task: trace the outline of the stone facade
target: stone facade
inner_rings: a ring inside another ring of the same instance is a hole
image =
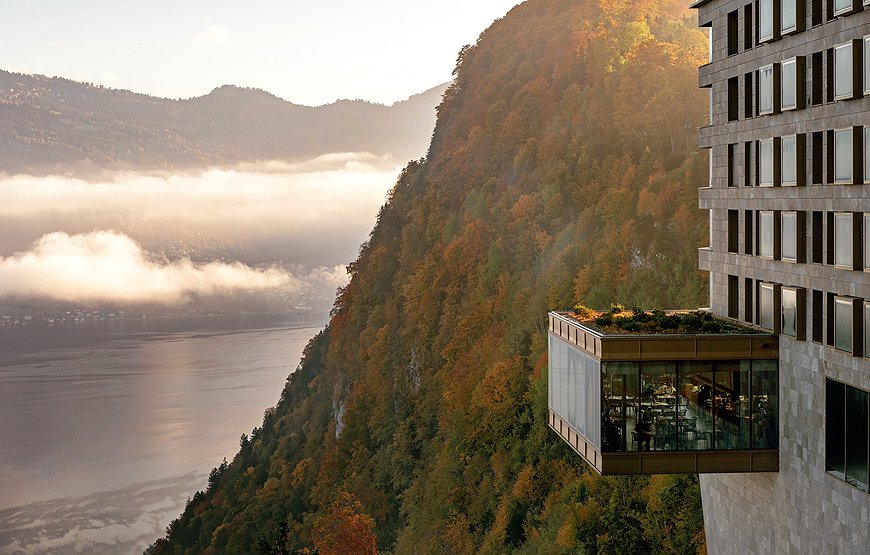
[[[834,102],[827,94],[831,72],[828,50],[839,44],[870,34],[870,5],[842,17],[828,17],[834,0],[797,0],[804,9],[805,29],[763,44],[746,41],[746,16],[751,9],[753,31],[757,30],[758,0],[700,0],[692,6],[698,8],[700,26],[711,28],[711,62],[700,69],[700,85],[711,92],[711,125],[700,130],[700,146],[711,154],[710,184],[699,191],[699,207],[710,211],[710,245],[699,253],[699,267],[710,272],[710,307],[714,313],[750,322],[757,321],[757,283],[767,282],[806,289],[806,340],[780,337],[780,469],[779,473],[701,475],[701,485],[708,549],[713,555],[737,553],[870,553],[870,495],[825,472],[825,382],[828,377],[870,391],[870,359],[833,349],[829,325],[830,293],[870,300],[870,272],[840,268],[830,264],[831,235],[827,215],[834,212],[870,213],[870,185],[833,185],[828,131],[854,126],[870,126],[870,97]],[[805,108],[762,116],[757,115],[757,69],[797,56],[805,59]],[[804,248],[806,262],[790,262],[757,256],[757,214],[758,210],[803,211],[807,217]],[[805,135],[804,186],[757,187],[757,141],[794,134]],[[729,51],[729,13],[732,32],[737,31],[737,48]],[[812,225],[812,212],[823,214],[821,226]],[[821,292],[822,306],[814,299],[813,291]]]

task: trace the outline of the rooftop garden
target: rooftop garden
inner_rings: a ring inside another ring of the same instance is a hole
[[[666,311],[657,308],[649,311],[636,307],[628,309],[615,302],[608,311],[597,311],[578,304],[566,315],[602,333],[611,335],[632,334],[757,334],[758,330],[716,317],[705,311]]]

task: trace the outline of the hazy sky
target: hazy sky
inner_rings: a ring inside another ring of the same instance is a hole
[[[520,1],[516,0],[255,0],[248,2],[220,0],[151,0],[147,2],[108,0],[0,0],[0,68],[12,71],[57,75],[171,98],[199,96],[222,84],[259,87],[295,103],[311,105],[325,104],[340,98],[359,98],[389,104],[449,80],[460,47],[476,41],[478,34]]]

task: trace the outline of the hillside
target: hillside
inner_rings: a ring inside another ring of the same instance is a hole
[[[401,160],[417,158],[426,151],[437,105],[446,85],[439,86],[388,107],[363,101],[342,101],[318,107],[297,106],[261,90],[223,86],[204,96],[187,100],[172,100],[84,84],[65,79],[0,72],[0,172],[43,174],[55,171],[87,171],[94,168],[123,169],[170,169],[278,159],[291,160],[335,152],[371,152],[378,155],[391,154]]]
[[[705,279],[696,269],[697,248],[705,242],[705,221],[696,207],[696,190],[706,182],[706,155],[696,150],[696,129],[705,123],[706,95],[697,89],[696,68],[705,59],[707,46],[682,0],[528,0],[483,32],[476,45],[461,51],[454,82],[444,95],[428,159],[407,165],[351,271],[351,283],[338,295],[329,327],[309,344],[303,361],[258,429],[242,439],[237,457],[213,471],[206,491],[198,493],[149,553],[250,552],[264,538],[263,552],[284,553],[274,545],[285,537],[290,551],[317,547],[321,554],[382,551],[401,553],[686,553],[704,549],[698,480],[691,476],[602,478],[594,476],[546,426],[546,312],[579,302],[600,308],[614,301],[646,307],[697,307],[705,302]]]

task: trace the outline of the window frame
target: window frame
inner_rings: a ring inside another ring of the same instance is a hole
[[[863,159],[862,163],[863,167],[863,183],[870,184],[870,126],[865,126],[863,129]]]
[[[797,263],[799,258],[799,247],[800,241],[798,240],[799,228],[799,219],[797,211],[782,211],[780,215],[780,232],[781,246],[780,250],[781,256],[781,260],[788,262]],[[792,239],[793,247],[794,257],[787,257],[785,248],[786,240],[785,228],[786,229],[785,221],[787,217],[792,218],[794,223],[793,227],[794,231],[794,235]]]
[[[775,114],[776,104],[775,100],[777,95],[775,84],[775,64],[771,63],[760,67],[758,70],[757,87],[758,93],[757,104],[758,116]],[[765,110],[761,107],[765,98],[763,93],[765,89],[764,85],[763,74],[769,70],[770,74],[769,80],[770,100],[770,105],[769,110]]]
[[[833,130],[833,150],[834,158],[833,162],[834,172],[834,183],[840,185],[854,183],[854,132],[852,127]],[[838,150],[837,145],[838,143],[837,138],[840,133],[845,133],[849,138],[849,145],[847,149],[849,157],[848,167],[849,169],[849,176],[845,179],[841,179],[838,175],[838,161],[837,154]]]
[[[799,88],[798,84],[799,76],[799,66],[797,57],[793,57],[782,61],[780,65],[780,110],[785,111],[796,110],[799,106]],[[786,90],[786,81],[785,77],[786,71],[786,66],[793,66],[793,75],[794,79],[791,83],[793,87],[794,104],[786,106],[784,99],[784,94]]]
[[[758,0],[756,9],[757,21],[757,28],[758,38],[757,40],[759,44],[774,40],[776,34],[775,17],[775,4],[774,0]],[[763,26],[762,23],[764,15],[763,4],[769,4],[770,32],[770,36],[761,36]]]
[[[833,236],[834,252],[834,267],[844,269],[853,269],[854,263],[854,214],[850,212],[834,212]],[[838,255],[840,252],[838,245],[837,229],[838,229],[837,221],[848,218],[848,226],[850,237],[848,244],[848,249],[849,263],[845,264],[838,261]]]
[[[758,187],[773,187],[776,183],[775,158],[775,143],[774,138],[758,140]],[[764,171],[764,158],[765,148],[768,144],[770,153],[769,162],[770,166],[769,171],[770,177],[770,181],[764,181],[764,176],[766,172]]]
[[[758,211],[758,248],[757,253],[760,258],[764,258],[769,260],[773,260],[775,255],[775,248],[774,244],[775,240],[775,215],[774,211]],[[765,254],[764,243],[765,245],[765,221],[769,214],[769,234],[770,240],[769,245],[769,254]]]
[[[767,282],[759,282],[758,287],[758,317],[757,324],[761,327],[776,333],[776,326],[779,316],[776,305],[776,284]],[[770,310],[768,314],[764,307],[763,299],[766,294],[770,296]],[[771,326],[765,325],[765,314],[769,317]]]
[[[833,46],[833,72],[834,100],[837,101],[852,99],[855,93],[855,84],[853,64],[854,64],[854,54],[852,41]],[[838,78],[837,71],[837,52],[847,48],[849,52],[849,69],[850,89],[848,93],[837,93]]]
[[[799,31],[800,23],[800,17],[799,2],[804,1],[805,0],[780,0],[779,4],[780,12],[780,30],[781,36]],[[785,23],[784,22],[785,8],[788,2],[793,6],[794,16],[794,26],[787,28],[784,27]]]
[[[779,141],[780,145],[780,186],[796,186],[800,183],[799,174],[799,161],[800,157],[798,152],[799,144],[798,135],[794,134],[781,137]],[[794,180],[786,181],[784,174],[784,170],[786,166],[786,160],[784,154],[784,145],[787,140],[793,141],[794,145],[793,153],[794,153],[793,167],[794,173]],[[775,161],[774,163],[774,174],[775,172]]]
[[[783,286],[780,289],[780,333],[798,340],[805,340],[805,333],[802,333],[802,327],[805,328],[804,318],[802,316],[802,311],[805,310],[803,300],[804,296],[802,293],[803,289],[797,287]],[[785,299],[787,294],[793,295],[794,303],[794,333],[790,333],[786,332],[786,322],[785,309],[786,303]]]
[[[863,91],[865,95],[870,95],[870,34],[863,36],[863,65],[862,69],[863,77]],[[866,5],[870,4],[870,0],[865,0],[864,4]]]
[[[865,272],[870,272],[870,213],[863,213],[862,231],[863,237],[863,249],[864,255],[863,268]]]
[[[854,324],[853,320],[854,314],[854,303],[855,299],[851,297],[839,296],[834,296],[834,348],[839,351],[844,353],[853,354],[854,348]],[[838,307],[845,307],[843,309],[848,311],[848,320],[849,324],[848,335],[848,348],[840,347],[840,335],[838,323]]]
[[[851,12],[854,8],[853,1],[851,0],[846,0],[848,6],[841,8],[837,9],[836,6],[838,0],[832,0],[831,7],[832,5],[832,12],[834,17],[845,15]]]
[[[864,300],[863,306],[864,346],[864,358],[870,358],[870,300]]]

